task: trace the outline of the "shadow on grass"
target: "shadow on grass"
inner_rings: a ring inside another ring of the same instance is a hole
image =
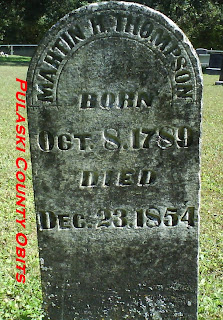
[[[29,66],[29,64],[31,59],[30,57],[14,56],[10,56],[6,57],[0,57],[0,66]]]
[[[25,67],[23,66],[27,67],[29,66],[29,62],[20,62],[22,63],[16,62],[1,62],[0,60],[0,66],[16,67]]]
[[[29,62],[1,62],[0,60],[0,66],[15,66],[13,67],[18,66],[27,66],[27,67],[29,66]]]
[[[15,319],[16,320],[33,320],[34,318],[30,316],[24,315],[20,315],[22,316],[18,316],[20,317]],[[41,319],[40,318],[42,319],[46,319],[44,318],[42,318],[43,316],[42,317],[40,316],[41,317],[37,319]],[[0,317],[0,320],[4,320],[5,319],[1,319]]]
[[[32,319],[34,318],[29,316],[23,315],[18,318],[15,319],[17,320],[34,320]],[[38,319],[40,319],[39,317]],[[3,320],[2,318],[1,320]],[[41,317],[41,319],[42,319],[42,318]],[[56,319],[55,318],[55,320],[56,320]]]

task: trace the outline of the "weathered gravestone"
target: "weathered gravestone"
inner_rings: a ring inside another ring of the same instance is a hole
[[[131,3],[109,2],[90,5],[67,15],[52,28],[37,49],[28,72],[28,113],[40,257],[46,319],[59,320],[71,320],[172,319],[193,320],[197,318],[197,278],[199,183],[199,154],[202,82],[198,59],[188,40],[175,24],[162,14],[144,6]]]
[[[207,50],[208,49],[199,48],[197,49],[196,50],[196,54],[197,52],[201,65],[202,69],[204,69],[208,67],[209,65],[210,59],[210,55]]]
[[[223,58],[222,60],[221,71],[219,79],[219,81],[217,81],[216,80],[215,85],[223,85]]]
[[[206,67],[205,73],[215,75],[220,75],[221,71],[221,67],[223,59],[223,54],[220,50],[218,53],[215,49],[214,52],[209,51],[210,53],[209,67],[207,69]]]
[[[197,48],[196,51],[199,57],[200,54],[207,54],[208,53],[207,49],[203,48]]]

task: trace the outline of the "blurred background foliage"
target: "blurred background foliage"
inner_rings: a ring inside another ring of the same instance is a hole
[[[97,2],[94,0],[62,0],[0,0],[0,44],[38,44],[48,29],[67,13],[89,3]],[[223,0],[135,0],[131,2],[137,2],[146,5],[163,13],[175,22],[185,33],[191,41],[195,48],[202,47],[209,49],[223,49]]]

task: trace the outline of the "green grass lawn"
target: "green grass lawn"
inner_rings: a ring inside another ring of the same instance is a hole
[[[27,212],[26,232],[28,240],[27,255],[26,284],[18,284],[15,279],[16,268],[15,253],[16,242],[15,237],[17,230],[16,221],[15,174],[16,170],[15,161],[19,153],[15,149],[15,95],[19,87],[16,78],[26,79],[27,64],[28,58],[15,58],[11,57],[11,61],[0,58],[0,117],[1,121],[0,158],[0,194],[1,200],[0,233],[1,254],[0,267],[0,320],[28,320],[33,319],[38,320],[42,319],[41,306],[40,274],[39,269],[35,219],[31,178],[31,169],[28,144],[26,157],[29,162],[29,167],[26,184],[27,200],[26,204]],[[201,208],[200,248],[199,320],[212,320],[223,319],[222,282],[223,250],[222,232],[223,188],[223,86],[214,86],[214,82],[220,77],[204,75],[204,98],[203,121],[202,174],[202,185]]]
[[[223,218],[222,214],[223,210],[223,135],[223,86],[217,86],[213,85],[219,76],[204,75],[204,96],[203,119],[202,161],[202,182],[201,205],[200,250],[200,277],[199,288],[200,292],[199,299],[199,320],[212,320],[223,319],[223,234],[222,230],[223,224]]]
[[[0,66],[28,66],[31,59],[30,57],[18,56],[14,55],[10,55],[7,57],[0,57]]]

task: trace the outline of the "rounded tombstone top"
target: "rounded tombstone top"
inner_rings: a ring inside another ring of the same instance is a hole
[[[201,54],[207,54],[208,53],[207,49],[201,48],[197,48],[196,51],[198,55]]]
[[[123,108],[125,99],[121,97],[126,94],[135,96],[135,105],[150,105],[156,108],[162,104],[168,108],[173,105],[196,101],[201,99],[201,72],[197,56],[189,41],[177,25],[161,13],[140,4],[124,2],[102,2],[88,5],[68,14],[50,29],[40,44],[31,62],[27,76],[28,86],[27,100],[29,106],[43,106],[56,105],[79,106],[83,103],[90,104],[89,99],[94,100],[97,106],[109,109],[112,105],[116,108]]]

